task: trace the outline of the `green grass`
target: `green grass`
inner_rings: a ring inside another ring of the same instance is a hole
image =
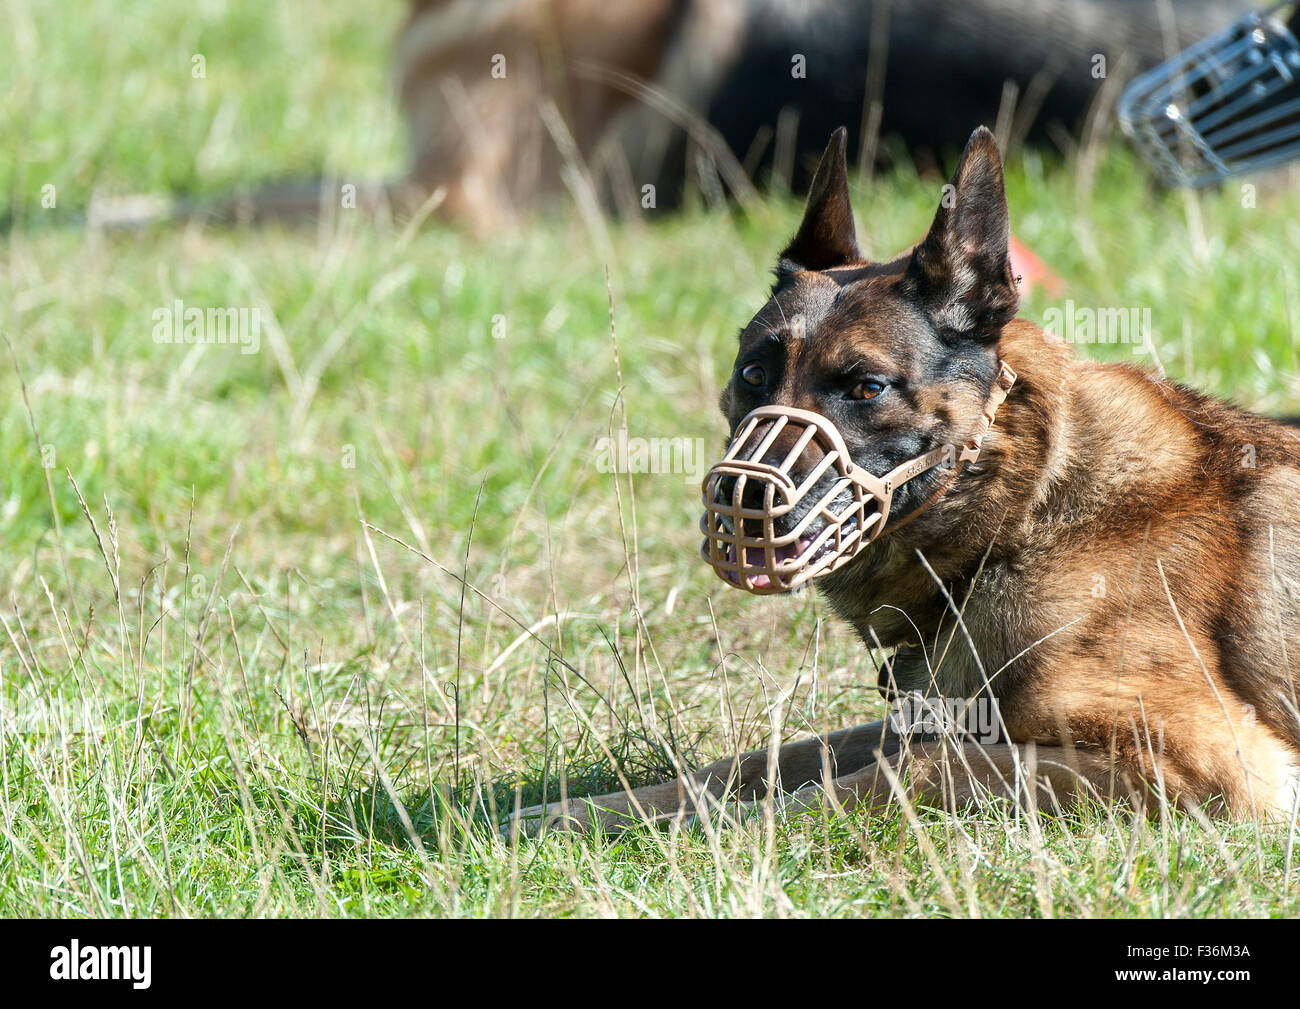
[[[550,838],[509,846],[488,825],[515,802],[614,785],[613,756],[635,782],[741,747],[880,716],[869,655],[813,598],[755,600],[727,590],[696,560],[696,487],[681,473],[616,478],[595,466],[594,444],[625,416],[632,437],[702,437],[712,453],[725,433],[714,405],[738,329],[763,300],[775,254],[799,219],[796,203],[774,198],[745,213],[695,210],[609,226],[609,252],[562,208],[517,234],[479,243],[436,224],[410,236],[342,213],[324,227],[91,234],[74,224],[93,192],[212,194],[256,178],[395,175],[402,163],[401,131],[384,85],[387,43],[403,11],[316,4],[82,4],[76,16],[19,0],[0,30],[1,189],[11,217],[0,264],[0,327],[14,346],[0,348],[0,906],[4,915],[1231,916],[1300,913],[1288,831],[1087,808],[1063,821],[996,808],[952,818],[937,812],[751,820],[727,830],[636,831],[618,840]],[[1256,179],[1256,206],[1244,208],[1239,185],[1193,199],[1155,191],[1119,143],[1101,152],[1095,177],[1070,160],[1023,156],[1009,167],[1014,230],[1065,278],[1077,305],[1151,307],[1160,366],[1170,374],[1264,411],[1295,411],[1300,193],[1281,176]],[[942,181],[901,172],[855,188],[859,226],[878,255],[908,244],[926,228]],[[151,312],[180,298],[188,304],[262,307],[261,351],[155,344]],[[1024,308],[1031,319],[1055,302],[1038,292]],[[1132,358],[1130,347],[1083,348],[1084,353]],[[205,54],[207,79],[190,77],[192,54]],[[501,607],[460,589],[459,572]],[[57,207],[41,208],[45,184],[56,185]],[[610,340],[608,270],[618,339]],[[24,375],[39,447],[19,388]]]

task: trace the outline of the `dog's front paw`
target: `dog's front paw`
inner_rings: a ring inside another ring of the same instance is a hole
[[[581,834],[592,832],[598,825],[593,816],[593,810],[590,805],[581,801],[570,801],[536,805],[518,810],[501,823],[498,828],[504,840],[510,841],[518,837],[536,837],[547,831],[564,831]]]

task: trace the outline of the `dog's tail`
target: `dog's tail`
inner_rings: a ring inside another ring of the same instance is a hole
[[[423,218],[437,209],[446,191],[430,192],[406,180],[391,182],[353,182],[343,178],[266,183],[207,198],[178,197],[159,194],[137,194],[122,196],[93,195],[84,211],[60,215],[60,223],[75,228],[114,232],[138,230],[154,226],[196,223],[215,227],[275,224],[296,224],[329,219],[345,214],[359,214],[366,219],[404,224],[415,216]],[[0,217],[0,234],[8,233],[23,222],[13,211]]]
[[[341,178],[332,180],[291,181],[266,184],[208,199],[174,198],[148,194],[119,197],[94,197],[86,210],[82,223],[90,229],[127,230],[163,223],[185,223],[193,221],[219,225],[257,225],[275,222],[297,222],[330,216],[340,211],[356,211],[370,217],[406,217],[419,205],[418,196],[406,182],[351,182]]]

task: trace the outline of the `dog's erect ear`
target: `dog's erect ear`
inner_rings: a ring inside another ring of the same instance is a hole
[[[815,271],[864,262],[857,242],[848,188],[846,158],[847,131],[841,126],[832,135],[816,171],[810,190],[803,219],[797,234],[782,254],[781,270],[793,268]]]
[[[991,339],[1014,317],[1019,305],[1019,293],[1009,259],[1009,220],[1000,155],[994,135],[982,125],[971,135],[949,186],[945,187],[939,208],[927,237],[915,249],[901,285],[909,294],[919,298],[941,329]]]

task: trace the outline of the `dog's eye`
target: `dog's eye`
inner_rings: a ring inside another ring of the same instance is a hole
[[[763,385],[766,379],[766,374],[764,368],[760,365],[751,363],[742,368],[740,372],[741,378],[746,384],[757,387]]]
[[[862,400],[872,399],[879,395],[883,391],[885,387],[883,383],[873,380],[869,380],[857,384],[851,391],[849,395],[851,399]]]

